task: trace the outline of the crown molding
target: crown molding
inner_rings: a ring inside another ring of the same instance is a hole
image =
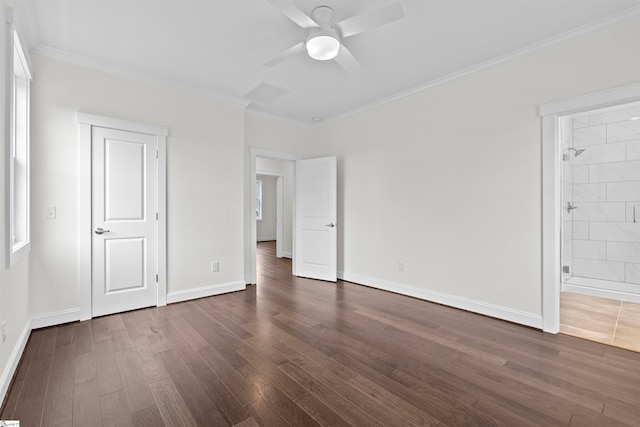
[[[76,54],[63,50],[44,45],[40,45],[32,49],[32,53],[58,60],[62,62],[68,63],[86,68],[92,69],[106,73],[168,88],[198,96],[211,98],[228,102],[244,108],[249,104],[250,100],[224,94],[214,91],[206,90],[174,81],[169,79],[165,79],[152,76],[147,73],[139,72],[104,61],[99,60]]]
[[[365,105],[333,117],[327,118],[320,126],[338,121],[372,109],[422,92],[435,87],[467,77],[491,68],[506,64],[531,55],[556,47],[565,43],[582,39],[640,20],[640,5],[609,16],[595,22],[578,27],[574,29],[532,44],[528,46],[450,74],[383,99]]]

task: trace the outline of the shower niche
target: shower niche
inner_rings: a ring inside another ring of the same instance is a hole
[[[636,302],[640,302],[640,102],[575,114],[561,118],[559,122],[562,176],[562,290]]]

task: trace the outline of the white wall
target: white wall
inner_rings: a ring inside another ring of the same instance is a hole
[[[276,193],[277,195],[276,185],[277,177],[266,175],[257,175],[257,180],[262,180],[262,219],[257,220],[257,241],[263,241],[276,240],[276,226],[277,222],[276,213]]]
[[[636,40],[640,40],[640,23],[635,23],[481,72],[318,128],[304,156],[338,155],[340,248],[339,268],[347,279],[381,285],[428,296],[453,296],[461,305],[478,303],[506,317],[517,318],[528,317],[536,325],[541,314],[541,130],[538,105],[631,83],[640,79],[640,63]],[[398,271],[398,261],[404,262],[405,271]]]
[[[241,106],[192,95],[63,63],[43,56],[33,55],[35,74],[32,99],[32,216],[33,246],[30,270],[32,314],[49,313],[78,307],[77,217],[77,130],[76,115],[78,111],[165,126],[170,130],[167,142],[168,289],[169,293],[244,280],[243,273],[243,111]],[[57,219],[48,221],[43,218],[43,208],[48,205],[57,206]],[[220,273],[210,272],[210,261],[220,261]]]
[[[5,101],[0,103],[0,135],[2,135],[2,149],[0,149],[0,195],[3,207],[0,211],[0,321],[7,321],[6,337],[4,344],[0,339],[0,406],[4,395],[4,390],[11,378],[10,366],[12,362],[18,362],[12,356],[20,342],[21,335],[29,325],[29,255],[10,269],[6,269],[6,257],[5,202],[6,198],[5,189],[5,151],[4,147],[5,141]],[[6,57],[5,48],[5,4],[4,0],[0,4],[0,22],[2,26],[0,33],[0,82],[0,99],[5,100]]]

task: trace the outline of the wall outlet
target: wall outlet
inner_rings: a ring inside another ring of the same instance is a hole
[[[404,262],[400,261],[399,263],[398,261],[398,270],[400,271],[404,271],[405,267],[404,266]]]
[[[54,206],[46,206],[44,210],[44,218],[47,219],[55,219],[56,217],[56,207]]]
[[[214,272],[219,272],[219,262],[217,261],[215,261],[211,263],[211,271]]]
[[[6,321],[2,321],[0,324],[0,333],[2,342],[3,344],[6,340]]]

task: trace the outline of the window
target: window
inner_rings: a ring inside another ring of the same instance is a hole
[[[258,220],[262,220],[262,185],[263,181],[261,180],[257,180],[256,183],[256,219]]]
[[[6,164],[8,188],[6,205],[7,215],[7,263],[10,268],[21,260],[30,250],[29,185],[29,142],[30,110],[30,89],[31,75],[25,53],[17,33],[12,23],[12,13],[8,11],[7,18],[8,31],[7,50],[7,103],[6,120],[8,152]]]

